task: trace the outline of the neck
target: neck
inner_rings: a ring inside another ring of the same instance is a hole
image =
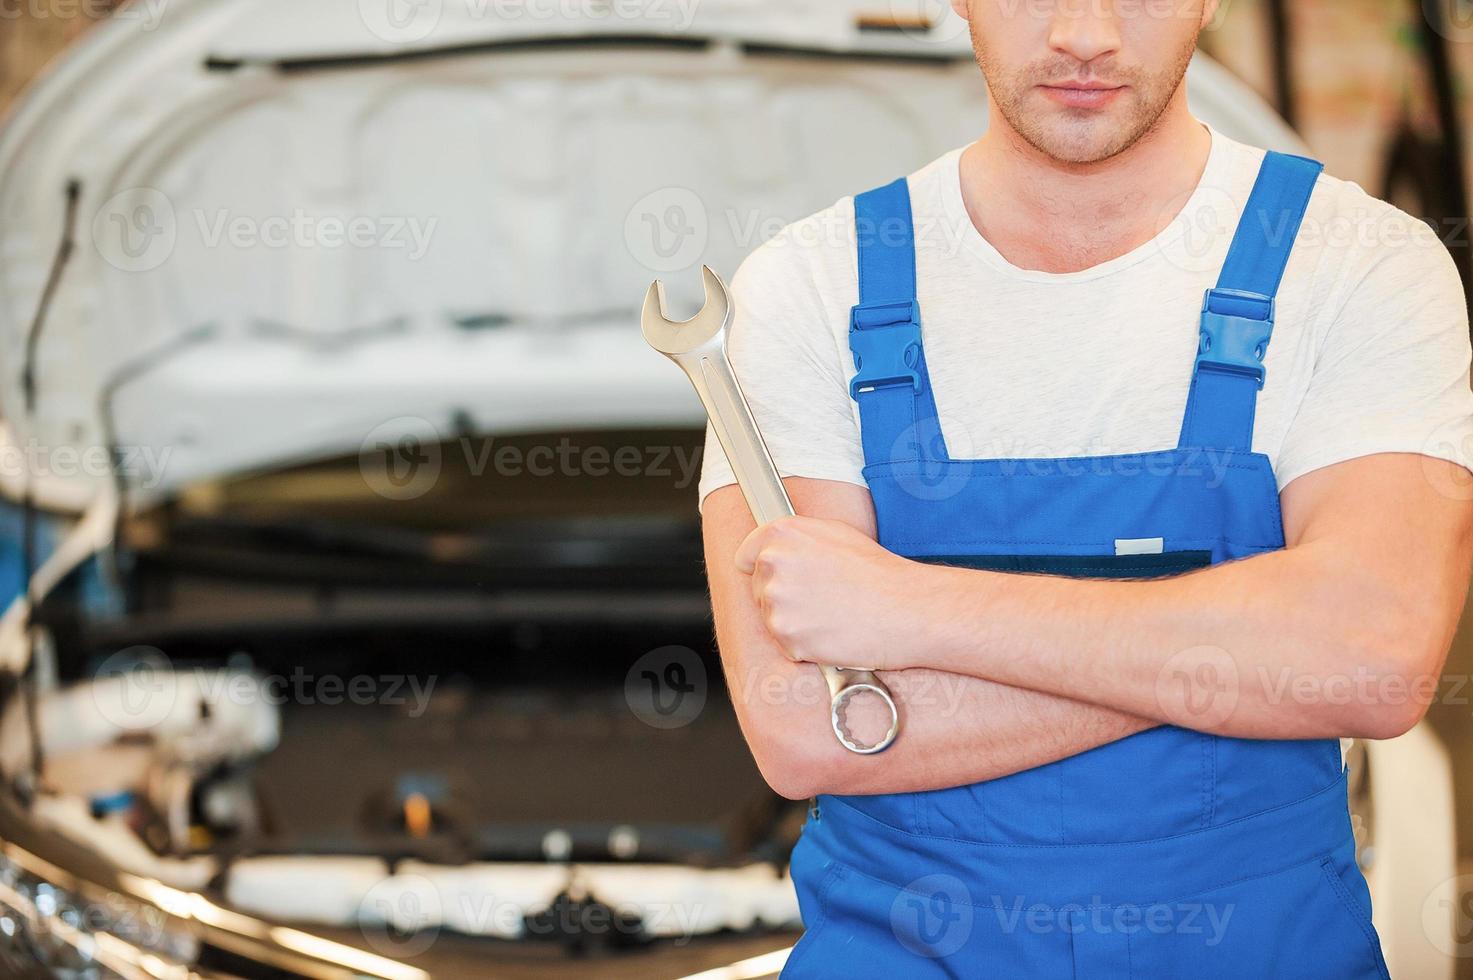
[[[1187,109],[1183,85],[1154,127],[1131,147],[1109,159],[1090,164],[1070,164],[1050,158],[1025,141],[993,108],[988,134],[965,150],[961,164],[962,193],[969,215],[980,233],[1014,265],[1049,272],[1077,271],[1110,260],[1148,242],[1174,220],[1200,180],[1209,155],[1211,136]]]

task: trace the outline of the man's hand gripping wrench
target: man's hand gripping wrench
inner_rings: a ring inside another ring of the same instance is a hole
[[[654,281],[646,295],[642,315],[642,331],[649,345],[679,365],[691,380],[704,406],[752,514],[759,525],[795,514],[794,509],[742,392],[726,352],[726,334],[733,307],[724,282],[707,266],[702,267],[706,303],[700,312],[686,321],[672,321],[666,316],[662,282]],[[830,715],[832,729],[842,746],[852,752],[871,755],[890,746],[899,731],[899,712],[889,691],[870,669],[823,667],[823,673],[831,694]],[[890,713],[890,726],[875,744],[862,743],[851,733],[845,717],[852,701],[865,693],[880,697]]]

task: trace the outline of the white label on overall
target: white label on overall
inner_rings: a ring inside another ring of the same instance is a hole
[[[1161,554],[1164,550],[1164,538],[1160,537],[1152,538],[1115,539],[1115,552],[1117,556],[1151,554]]]

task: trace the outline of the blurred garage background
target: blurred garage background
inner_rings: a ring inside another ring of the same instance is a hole
[[[811,146],[784,143],[790,112],[820,110],[836,133],[866,114],[934,117],[872,165],[874,180],[908,170],[976,133],[982,86],[940,3],[709,3],[693,23],[737,46],[707,50],[690,24],[614,23],[607,3],[564,4],[586,20],[501,32],[446,17],[421,30],[418,15],[441,4],[228,2],[154,0],[117,11],[108,0],[0,0],[0,110],[67,53],[1,142],[0,290],[8,451],[51,446],[45,474],[6,472],[0,546],[6,603],[27,588],[47,599],[0,624],[0,666],[24,668],[1,692],[0,764],[17,797],[0,810],[0,974],[163,977],[147,964],[195,962],[203,976],[505,976],[754,977],[772,974],[797,934],[782,861],[803,813],[766,793],[741,748],[710,646],[694,527],[698,408],[675,373],[632,347],[639,284],[659,275],[689,304],[700,261],[728,271],[763,238],[867,179]],[[1461,0],[1229,0],[1203,40],[1202,97],[1232,136],[1293,145],[1275,112],[1330,170],[1434,223],[1468,275],[1467,155],[1473,148],[1473,8]],[[1473,636],[1465,623],[1428,723],[1395,748],[1356,748],[1358,831],[1393,972],[1410,979],[1473,976]],[[370,219],[361,254],[398,240],[382,264],[262,242],[259,219],[310,210]],[[640,166],[682,136],[735,145],[731,182],[701,185],[697,152],[640,184]],[[126,246],[167,208],[226,245],[152,255]],[[405,351],[459,366],[450,381],[405,381],[385,406],[362,405],[369,379],[402,381]],[[585,213],[553,208],[562,154],[593,161]],[[703,96],[735,109],[737,133],[701,129],[688,88],[705,78]],[[550,122],[546,106],[570,94],[580,112],[621,133]],[[680,236],[696,212],[752,217],[743,227],[701,229],[693,249]],[[87,508],[102,486],[137,506],[136,516]],[[451,332],[415,340],[428,296]],[[373,89],[388,107],[333,129]],[[491,172],[509,179],[505,201],[482,185]],[[208,685],[242,689],[222,712]],[[610,146],[639,147],[632,161],[599,157]],[[495,106],[463,95],[494,81]],[[497,126],[517,131],[514,151],[496,143]],[[120,40],[77,55],[102,30]],[[532,473],[537,456],[576,463]],[[516,220],[455,221],[501,209]],[[644,478],[621,478],[620,451]],[[479,384],[508,394],[459,398]],[[109,451],[89,473],[86,447]]]

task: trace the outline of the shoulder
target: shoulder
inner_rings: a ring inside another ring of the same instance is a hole
[[[1390,289],[1406,288],[1415,284],[1461,295],[1461,284],[1456,268],[1438,227],[1368,193],[1357,183],[1322,172],[1309,203],[1297,245],[1322,252],[1322,270],[1333,277],[1346,293],[1368,284]]]
[[[733,281],[733,290],[745,299],[760,304],[781,302],[804,296],[809,300],[830,290],[833,284],[853,274],[854,213],[852,197],[845,197],[822,209],[784,225],[760,244],[741,262]]]
[[[1373,262],[1383,258],[1390,251],[1404,248],[1421,249],[1427,254],[1425,260],[1436,264],[1447,252],[1436,230],[1426,222],[1367,192],[1358,183],[1335,176],[1326,169],[1319,174],[1307,206],[1296,244],[1301,248],[1332,250],[1352,262]],[[1267,150],[1214,133],[1214,138],[1223,142],[1230,160],[1231,184],[1245,194],[1256,178]]]
[[[1356,350],[1377,358],[1400,357],[1402,351],[1419,347],[1424,354],[1443,350],[1454,356],[1467,345],[1467,308],[1463,281],[1439,227],[1367,192],[1358,183],[1321,173],[1294,248],[1305,253],[1305,267],[1314,269],[1303,295],[1319,318],[1322,352],[1326,343],[1333,343],[1347,356]]]
[[[1460,310],[1464,304],[1462,282],[1439,228],[1371,194],[1354,181],[1343,179],[1325,171],[1318,176],[1298,232],[1284,283],[1327,323],[1338,319],[1348,306],[1359,307],[1368,299],[1385,301],[1391,308],[1403,307],[1410,313],[1433,304]],[[1233,185],[1245,189],[1253,182],[1266,153],[1263,149],[1225,139],[1232,159]]]
[[[823,208],[782,226],[753,250],[742,263],[735,279],[751,294],[784,295],[799,288],[842,299],[857,290],[857,238],[854,197],[872,188],[860,187]],[[954,174],[956,156],[961,149],[952,150],[907,175],[915,220],[920,223],[933,205],[949,167]],[[843,303],[846,310],[856,300],[850,299]]]

